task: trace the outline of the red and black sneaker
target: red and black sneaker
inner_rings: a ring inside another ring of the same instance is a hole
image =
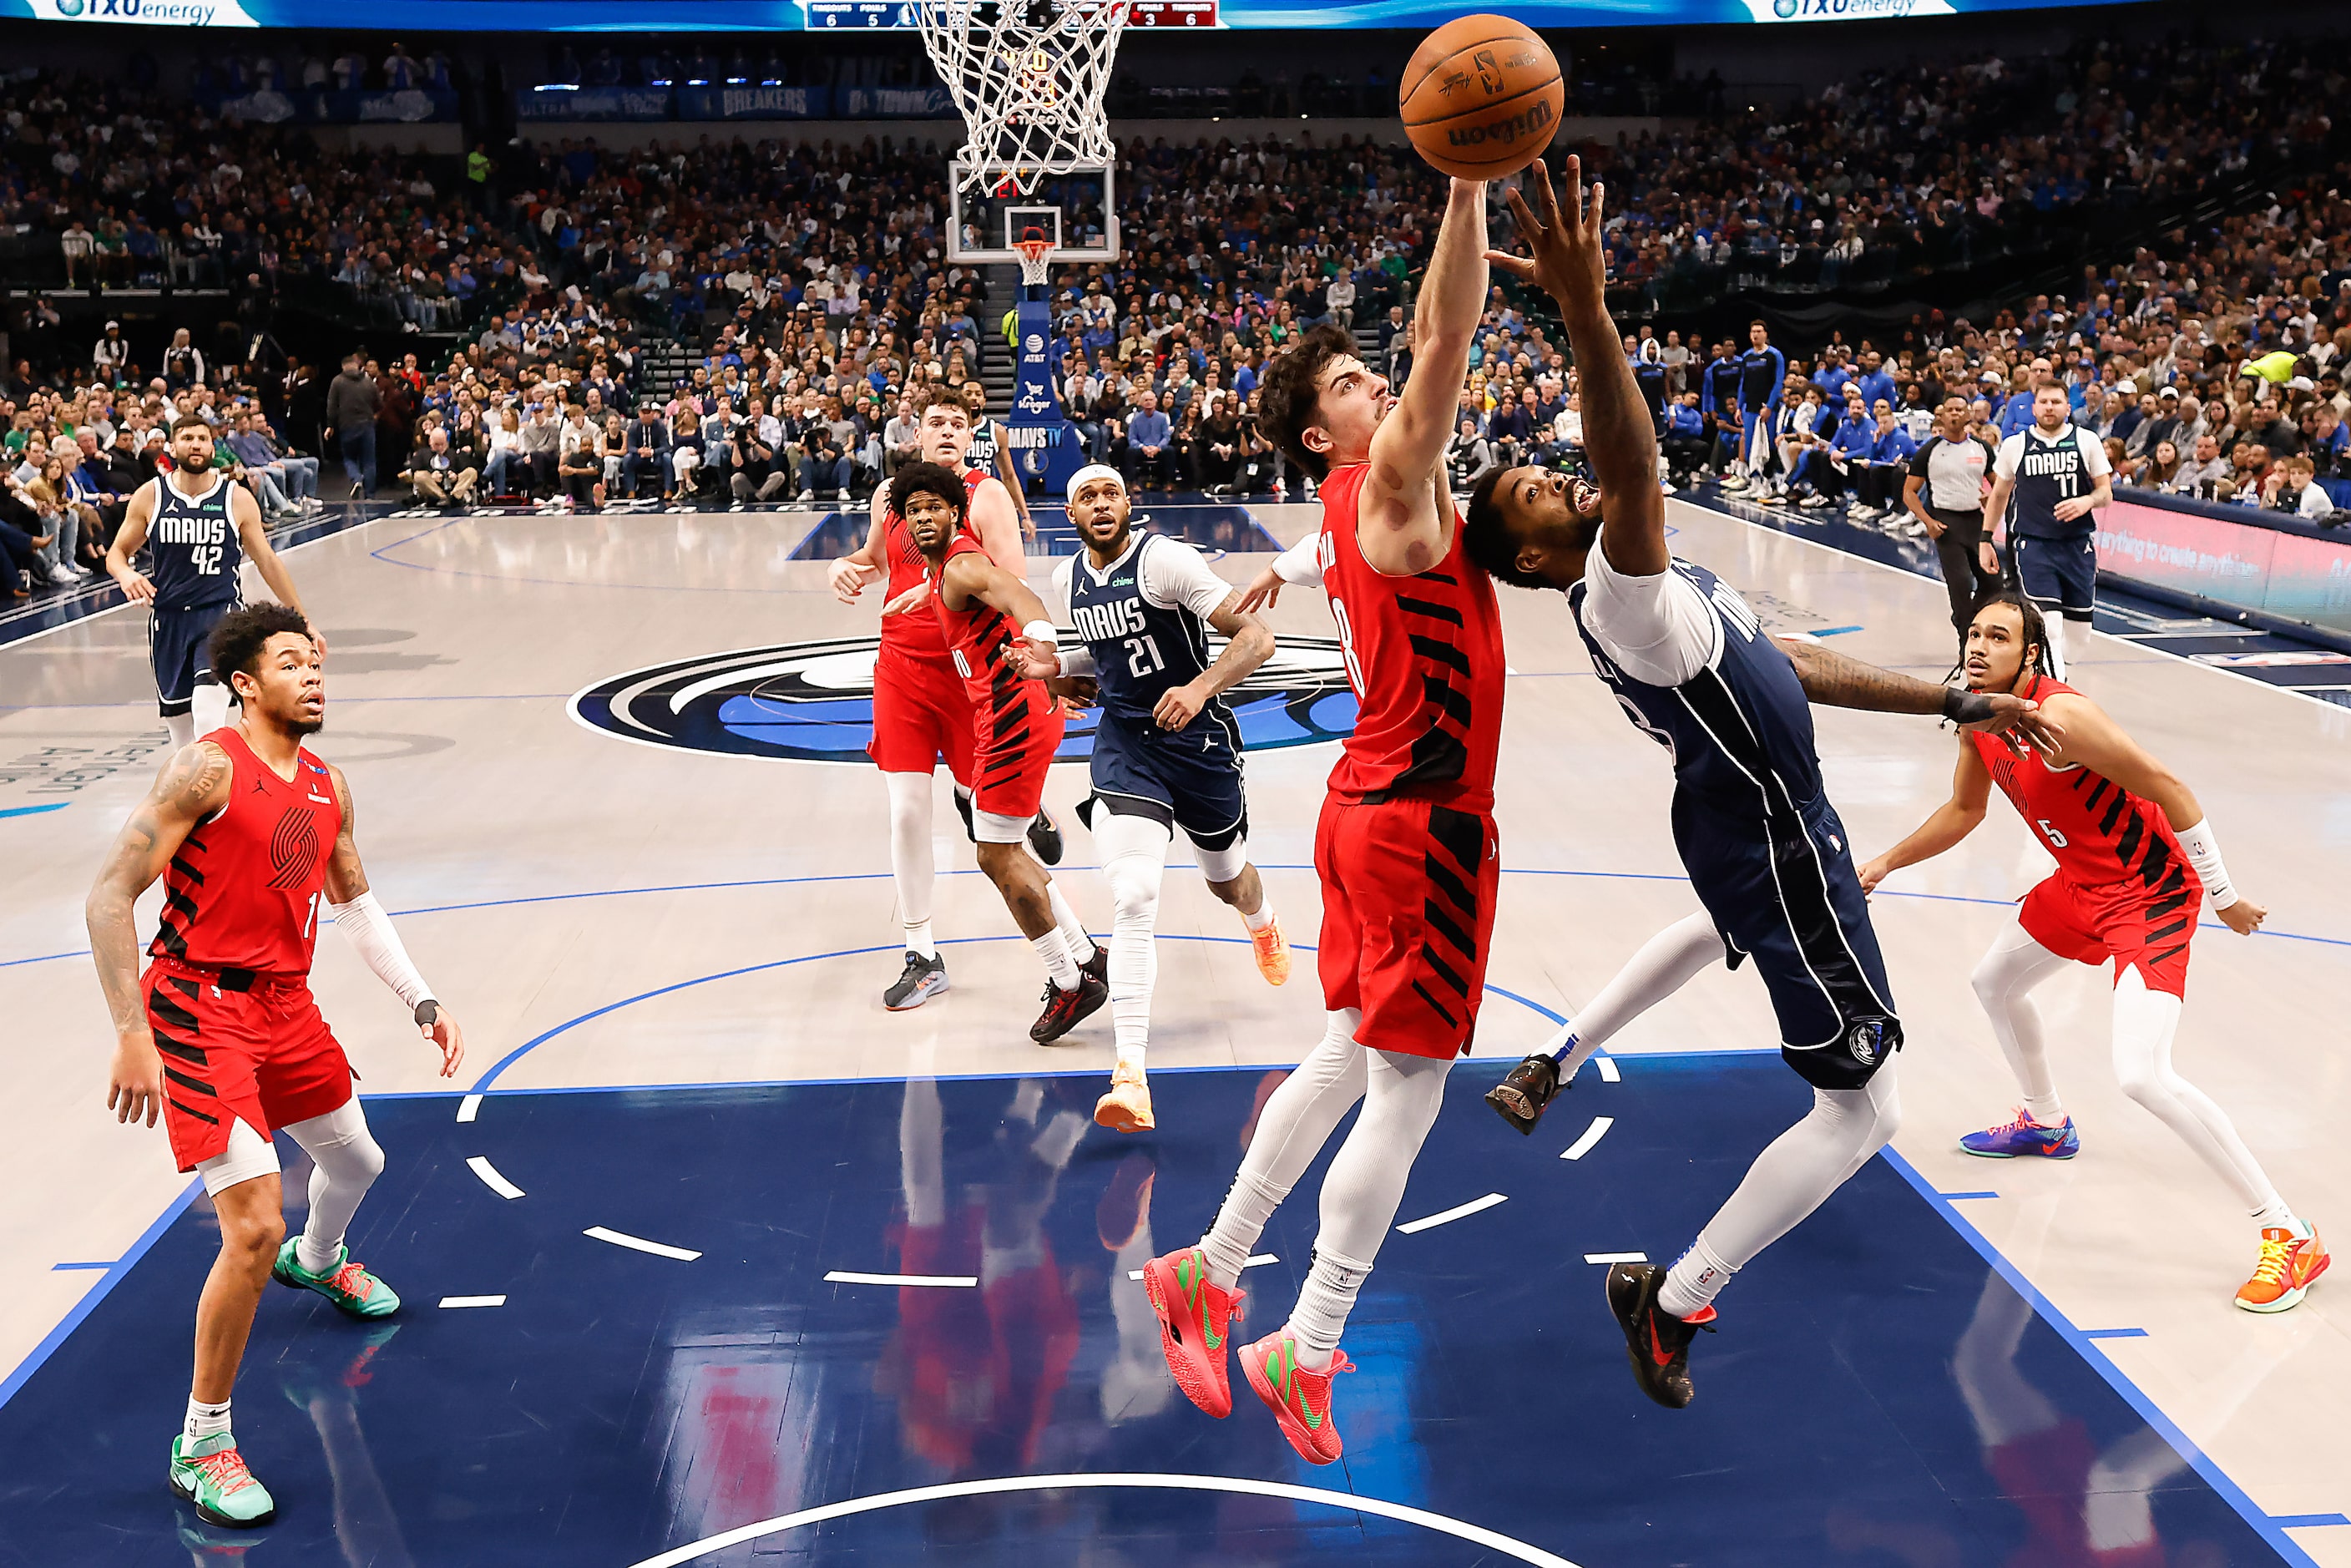
[[[1656,1301],[1669,1270],[1650,1263],[1619,1263],[1612,1266],[1605,1281],[1608,1301],[1626,1336],[1629,1359],[1643,1391],[1656,1403],[1669,1408],[1686,1407],[1694,1397],[1686,1354],[1698,1330],[1714,1333],[1715,1311],[1710,1305],[1688,1320],[1676,1318],[1658,1307]]]
[[[1097,948],[1098,964],[1092,962],[1081,967],[1079,986],[1065,990],[1049,979],[1044,994],[1045,1009],[1030,1031],[1031,1040],[1041,1045],[1057,1040],[1086,1018],[1101,1009],[1108,998],[1106,954]]]

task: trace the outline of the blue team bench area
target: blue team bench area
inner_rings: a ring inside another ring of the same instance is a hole
[[[2200,1459],[2186,1458],[2094,1364],[2083,1333],[2035,1309],[1941,1201],[1881,1158],[1740,1277],[1692,1355],[1698,1403],[1669,1413],[1637,1393],[1593,1257],[1679,1249],[1809,1093],[1770,1055],[1625,1060],[1619,1083],[1584,1077],[1523,1140],[1479,1103],[1501,1064],[1464,1062],[1344,1342],[1359,1369],[1337,1385],[1345,1458],[1322,1469],[1297,1459],[1235,1369],[1236,1414],[1216,1422],[1173,1390],[1134,1269],[1196,1236],[1224,1192],[1272,1075],[1251,1069],[1155,1073],[1160,1132],[1126,1139],[1090,1125],[1096,1075],[493,1095],[464,1124],[447,1097],[374,1100],[369,1113],[391,1162],[357,1220],[353,1251],[405,1297],[397,1319],[362,1325],[311,1296],[269,1290],[235,1395],[235,1433],[279,1506],[276,1525],[242,1536],[200,1525],[165,1490],[165,1458],[187,1388],[191,1312],[216,1245],[212,1212],[199,1197],[104,1282],[102,1298],[0,1408],[0,1564],[16,1565],[403,1564],[1058,1564],[1712,1565],[2031,1563],[2189,1568],[2308,1561]],[[1305,1272],[1314,1226],[1318,1165],[1260,1242],[1243,1340],[1279,1325]],[[281,1140],[298,1211],[305,1170]]]

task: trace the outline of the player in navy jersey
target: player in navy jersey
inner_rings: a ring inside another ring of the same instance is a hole
[[[1727,485],[1727,488],[1740,489],[1764,483],[1774,454],[1770,434],[1771,416],[1779,401],[1788,368],[1784,353],[1770,344],[1768,329],[1760,319],[1750,324],[1750,347],[1740,356],[1737,397],[1741,436],[1740,455],[1746,473],[1746,480]]]
[[[247,556],[278,601],[299,612],[302,607],[291,578],[268,542],[257,503],[250,493],[214,468],[212,426],[193,413],[174,422],[171,436],[172,469],[134,491],[106,559],[107,569],[131,602],[151,605],[150,647],[160,706],[175,753],[199,734],[207,734],[225,724],[230,691],[211,669],[206,646],[214,625],[241,602],[240,564]],[[131,563],[143,545],[149,559],[144,572]]]
[[[2064,679],[2067,622],[2076,622],[2086,638],[2093,618],[2097,568],[2093,512],[2112,503],[2112,466],[2097,436],[2071,423],[2071,405],[2061,382],[2045,378],[2032,394],[2030,424],[2003,438],[1994,460],[1992,490],[1985,498],[1981,566],[1991,573],[2000,570],[1994,545],[2004,527],[2014,579],[2047,620],[2047,675]]]
[[[1241,915],[1264,977],[1279,986],[1289,977],[1288,946],[1244,844],[1248,823],[1238,731],[1222,695],[1256,670],[1275,649],[1274,636],[1190,546],[1165,536],[1134,534],[1124,479],[1113,468],[1093,464],[1068,481],[1068,514],[1085,548],[1056,567],[1053,580],[1069,607],[1079,643],[1029,674],[1093,678],[1100,709],[1092,751],[1092,796],[1081,808],[1115,901],[1109,965],[1110,1000],[1118,1054],[1112,1087],[1096,1106],[1095,1121],[1125,1133],[1155,1126],[1145,1071],[1149,1014],[1156,967],[1154,929],[1165,859],[1176,827],[1187,836],[1210,891]],[[1223,653],[1211,661],[1207,635],[1211,629],[1228,639]]]
[[[1530,467],[1499,471],[1476,486],[1463,529],[1469,556],[1491,576],[1519,587],[1563,591],[1595,667],[1636,727],[1667,747],[1674,759],[1674,838],[1705,913],[1669,929],[1635,961],[1676,986],[1707,963],[1753,958],[1774,1003],[1786,1061],[1815,1089],[1813,1111],[1771,1145],[1671,1271],[1647,1263],[1614,1265],[1606,1287],[1643,1391],[1667,1407],[1690,1402],[1687,1348],[1729,1276],[1817,1207],[1890,1138],[1897,1117],[1892,1060],[1903,1035],[1843,827],[1823,789],[1808,702],[1945,716],[2004,727],[2033,708],[2022,698],[1960,693],[1851,662],[1813,643],[1782,648],[1764,636],[1745,601],[1705,569],[1668,556],[1656,471],[1656,440],[1605,312],[1600,186],[1585,205],[1577,158],[1568,159],[1563,207],[1540,161],[1531,182],[1543,208],[1540,218],[1515,192],[1510,204],[1533,256],[1491,257],[1556,298],[1584,378],[1586,449],[1598,487]],[[1524,1129],[1593,1046],[1572,1037],[1564,1063],[1539,1054],[1520,1064],[1508,1081],[1518,1103],[1496,1105]]]

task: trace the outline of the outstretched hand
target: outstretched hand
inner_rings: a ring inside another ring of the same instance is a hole
[[[1538,287],[1565,306],[1598,306],[1604,300],[1605,262],[1602,244],[1604,184],[1594,182],[1588,203],[1583,193],[1580,156],[1572,153],[1565,161],[1562,188],[1555,191],[1543,159],[1531,165],[1527,183],[1537,193],[1536,206],[1531,207],[1522,190],[1510,192],[1507,201],[1531,254],[1525,257],[1489,248],[1485,255],[1489,264]]]
[[[1275,604],[1285,583],[1283,580],[1272,567],[1269,566],[1259,572],[1247,586],[1240,600],[1235,607],[1236,612],[1244,614]]]
[[[2008,694],[1982,693],[1968,695],[1981,698],[1990,705],[1990,712],[1982,718],[1959,723],[1961,729],[2001,737],[2013,755],[2025,756],[2027,744],[2051,758],[2059,754],[2065,737],[2064,728],[2042,711],[2037,703]]]

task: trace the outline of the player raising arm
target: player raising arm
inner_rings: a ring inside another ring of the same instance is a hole
[[[2243,1310],[2270,1313],[2293,1308],[2331,1260],[2315,1231],[2288,1207],[2220,1107],[2173,1071],[2171,1057],[2199,908],[2208,894],[2218,918],[2240,936],[2256,932],[2267,912],[2233,889],[2198,798],[2091,700],[2041,672],[2047,637],[2040,610],[2024,595],[2005,591],[1978,610],[1970,629],[1964,664],[1971,690],[2033,695],[2064,727],[2063,744],[2043,761],[1962,736],[1951,797],[1907,839],[1861,869],[1863,887],[1874,890],[1890,872],[1943,853],[1982,822],[1991,785],[1998,784],[2058,862],[2056,872],[2033,888],[1974,972],[1973,986],[2020,1086],[2022,1103],[2011,1123],[1963,1136],[1961,1148],[1983,1157],[2074,1157],[2080,1140],[2054,1087],[2032,990],[2071,962],[2114,963],[2113,1061],[2125,1092],[2167,1124],[2237,1193],[2261,1230],[2259,1264],[2234,1301]]]
[[[199,1172],[217,1215],[221,1248],[196,1309],[194,1373],[184,1427],[172,1445],[170,1481],[208,1522],[239,1528],[269,1522],[275,1504],[240,1457],[230,1426],[230,1396],[265,1281],[313,1290],[350,1317],[377,1320],[398,1310],[399,1297],[350,1257],[343,1239],[355,1210],[384,1163],[354,1092],[348,1059],[314,1002],[308,986],[321,907],[406,1007],[451,1077],[465,1058],[464,1034],[420,977],[369,886],[353,839],[354,806],[344,777],[301,745],[324,721],[324,691],[318,648],[298,612],[273,603],[224,617],[210,642],[213,667],[227,672],[244,707],[240,724],[214,731],[175,756],[119,836],[86,904],[92,952],[117,1034],[107,1104],[123,1123],[164,1121],[179,1170]],[[277,1155],[270,1136],[284,1129],[314,1160],[302,1236],[285,1240]],[[168,891],[145,974],[139,973],[133,904],[160,876]]]

